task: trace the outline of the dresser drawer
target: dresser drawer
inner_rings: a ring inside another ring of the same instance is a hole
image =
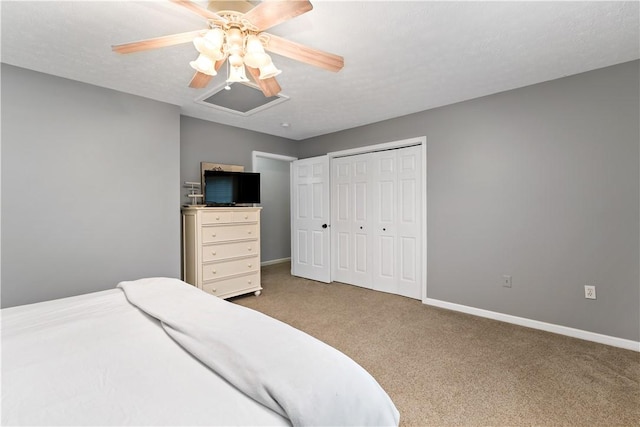
[[[218,296],[223,296],[229,294],[240,294],[244,291],[251,292],[249,291],[260,289],[259,282],[259,273],[243,276],[204,284],[202,290],[208,293]]]
[[[227,223],[232,221],[233,212],[229,211],[221,211],[215,212],[202,212],[201,220],[203,225],[212,224],[222,224]]]
[[[231,217],[231,221],[236,222],[254,222],[258,221],[259,217],[259,211],[233,211]]]
[[[259,252],[259,243],[256,239],[252,241],[229,243],[225,243],[202,247],[202,261],[207,262],[220,260],[242,256],[246,256],[260,253]]]
[[[237,225],[213,226],[202,227],[202,243],[212,243],[244,239],[259,238],[259,224],[239,224]]]
[[[259,258],[258,256],[236,260],[207,264],[202,266],[203,272],[202,276],[204,281],[211,280],[228,276],[245,273],[248,273],[252,271],[259,271],[260,265]]]

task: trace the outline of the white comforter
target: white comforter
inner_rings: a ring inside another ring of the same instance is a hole
[[[253,400],[193,357],[167,335],[157,320],[145,314],[129,303],[120,288],[100,292],[1,310],[2,343],[1,386],[1,425],[55,425],[100,426],[113,425],[184,426],[207,425],[233,426],[237,425],[256,426],[290,425],[289,420]]]
[[[124,291],[129,302],[160,321],[168,334],[193,355],[245,393],[274,411],[289,418],[294,425],[337,426],[355,425],[359,426],[372,425],[381,426],[398,425],[399,413],[389,397],[371,375],[343,353],[292,327],[258,312],[238,306],[205,293],[176,279],[152,278],[118,284]]]

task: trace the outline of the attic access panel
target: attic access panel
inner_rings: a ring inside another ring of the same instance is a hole
[[[232,83],[229,90],[225,90],[226,84],[218,87],[197,100],[198,103],[204,105],[244,116],[248,116],[276,105],[289,99],[286,95],[279,94],[271,97],[265,97],[260,89],[252,84],[242,83]]]

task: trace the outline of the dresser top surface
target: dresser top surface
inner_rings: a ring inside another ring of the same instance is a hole
[[[262,207],[243,206],[237,207],[230,207],[232,206],[224,207],[217,207],[195,206],[184,206],[180,209],[184,212],[185,211],[213,211],[211,212],[218,211],[258,211],[262,209]]]

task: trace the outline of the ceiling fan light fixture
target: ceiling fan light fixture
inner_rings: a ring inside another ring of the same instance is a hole
[[[214,60],[219,60],[223,58],[225,54],[221,51],[222,43],[218,45],[213,43],[209,40],[204,37],[196,37],[193,41],[194,45],[199,53],[204,54]]]
[[[259,66],[260,74],[259,79],[263,80],[266,79],[274,77],[280,74],[281,74],[282,71],[276,68],[271,59],[267,54],[268,59],[269,59],[268,63],[260,67]]]
[[[204,54],[200,54],[196,60],[190,62],[190,66],[197,71],[214,77],[217,73],[215,69],[215,62],[211,58]]]
[[[219,27],[214,27],[204,35],[204,38],[215,46],[219,49],[223,45],[224,41],[225,33],[223,29]]]
[[[227,83],[248,82],[250,80],[246,77],[244,64],[239,66],[229,66],[229,75],[226,81]]]
[[[249,53],[249,52],[254,53],[265,53],[262,44],[260,40],[257,36],[253,35],[248,35],[246,40],[246,52]]]
[[[231,67],[239,67],[243,65],[243,59],[241,55],[237,53],[234,53],[229,56],[228,60]]]
[[[270,57],[266,53],[262,53],[246,52],[244,58],[244,63],[248,66],[254,68],[258,68],[266,66],[270,61]]]
[[[246,41],[246,46],[245,50],[244,63],[248,66],[254,68],[258,68],[266,66],[271,60],[269,56],[265,52],[262,44],[260,40],[257,36],[253,35],[248,35]]]
[[[242,32],[239,28],[231,27],[226,32],[226,41],[230,48],[233,47],[240,47],[241,50],[244,41],[244,37]]]
[[[286,1],[266,0],[261,1],[245,0],[237,2],[242,4],[242,9],[228,8],[218,5],[207,9],[194,0],[173,1],[206,19],[209,28],[158,37],[112,46],[114,52],[124,54],[192,42],[200,55],[188,64],[197,71],[188,86],[194,88],[205,88],[211,79],[202,76],[216,76],[219,68],[226,63],[228,82],[247,82],[245,66],[249,68],[253,79],[266,98],[281,92],[281,87],[274,77],[281,74],[264,50],[267,50],[294,60],[335,72],[345,67],[343,57],[318,50],[263,31],[313,9],[309,0]],[[234,2],[219,2],[225,4]]]

